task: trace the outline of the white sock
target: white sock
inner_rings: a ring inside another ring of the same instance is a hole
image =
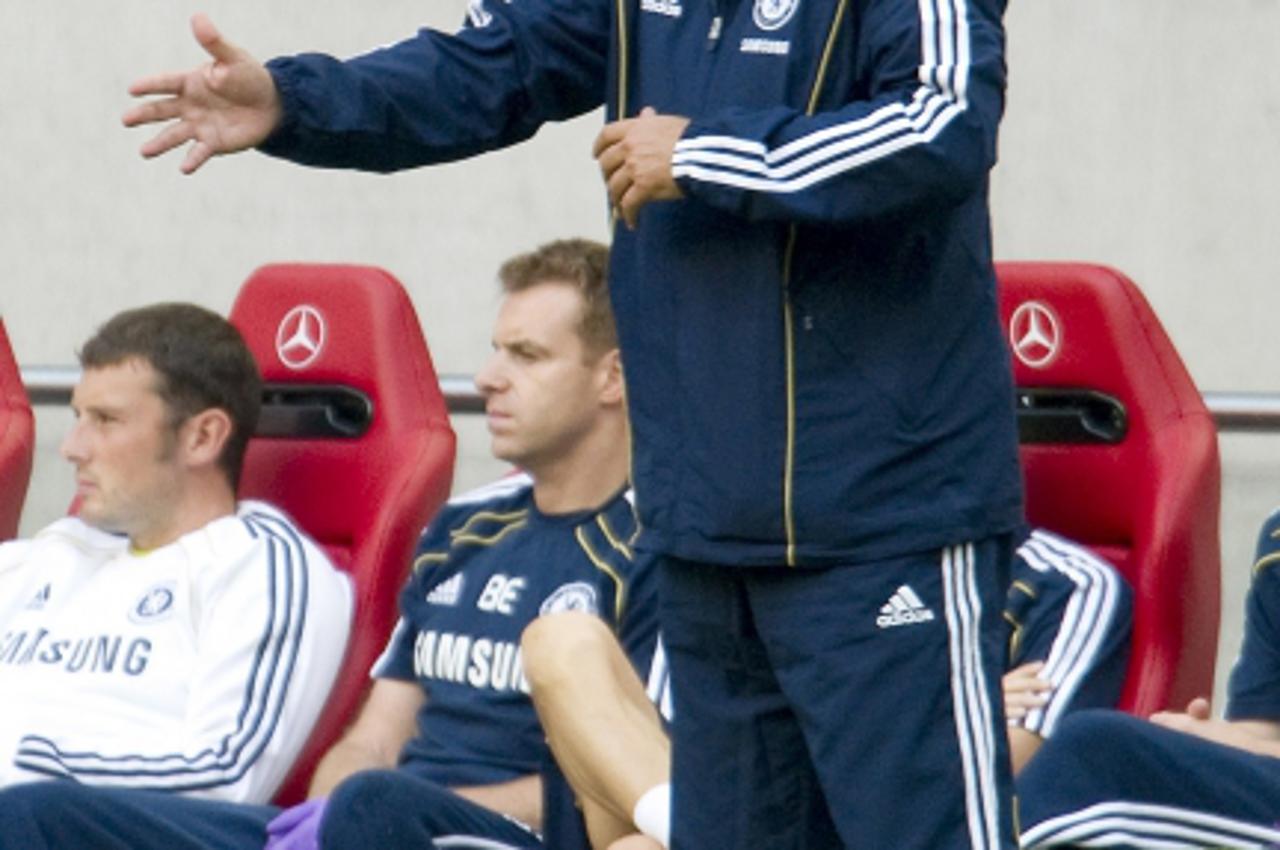
[[[670,783],[663,783],[647,790],[638,800],[633,811],[633,820],[639,831],[661,843],[664,848],[669,846],[670,826],[671,792]]]

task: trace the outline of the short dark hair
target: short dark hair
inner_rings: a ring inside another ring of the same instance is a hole
[[[588,239],[566,239],[545,244],[533,251],[512,257],[501,266],[498,274],[504,292],[511,294],[546,282],[561,282],[574,286],[583,298],[584,308],[578,331],[588,353],[593,359],[618,346],[618,339],[609,297],[607,274],[610,250],[602,244]]]
[[[193,304],[165,303],[120,312],[103,325],[82,347],[77,355],[82,368],[91,369],[116,365],[135,358],[147,362],[159,376],[155,390],[168,409],[171,423],[175,429],[196,413],[216,407],[228,413],[233,429],[218,461],[233,491],[238,485],[246,447],[257,426],[262,396],[262,380],[254,359],[238,330],[219,314]]]

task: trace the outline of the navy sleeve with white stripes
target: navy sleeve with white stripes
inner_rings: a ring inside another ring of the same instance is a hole
[[[871,220],[965,198],[982,188],[996,157],[996,131],[1003,109],[1005,80],[1003,14],[1004,0],[871,0],[851,6],[860,19],[844,28],[833,49],[852,52],[861,78],[854,87],[863,96],[840,103],[832,92],[819,91],[811,109],[727,110],[695,117],[674,150],[673,173],[684,192],[715,207],[753,219],[848,223]]]
[[[1010,649],[1010,668],[1037,660],[1045,664],[1040,674],[1053,688],[1047,704],[1028,712],[1018,725],[1047,738],[1067,713],[1086,708],[1114,708],[1121,694],[1128,659],[1132,618],[1132,591],[1114,567],[1080,545],[1043,530],[1035,530],[1016,551],[1006,616],[1013,628]]]
[[[261,148],[264,152],[306,164],[383,172],[458,159],[518,142],[532,135],[543,122],[566,119],[599,106],[603,99],[609,36],[609,3],[598,0],[470,0],[466,25],[454,36],[424,28],[414,37],[343,62],[317,52],[275,59],[267,63],[282,97],[286,120]]]

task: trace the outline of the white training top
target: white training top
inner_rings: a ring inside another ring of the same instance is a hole
[[[283,513],[264,503],[245,501],[237,511],[156,550],[134,555],[124,538],[99,531],[74,518],[60,519],[30,539],[0,544],[0,786],[42,778],[69,777],[88,784],[167,790],[238,802],[266,803],[284,778],[322,708],[343,657],[351,619],[352,595],[348,580]]]

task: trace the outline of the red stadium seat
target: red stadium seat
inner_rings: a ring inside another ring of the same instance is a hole
[[[0,541],[12,538],[16,535],[31,472],[34,449],[34,421],[31,407],[2,321],[0,321]]]
[[[1109,268],[1080,263],[998,263],[1000,309],[1013,351],[1029,521],[1089,545],[1118,567],[1134,588],[1133,646],[1120,707],[1141,716],[1167,707],[1182,709],[1192,697],[1211,694],[1219,623],[1219,544],[1220,474],[1215,425],[1185,367],[1141,292],[1126,276]]]
[[[351,574],[355,588],[355,616],[345,662],[315,731],[275,799],[284,806],[302,799],[318,759],[348,725],[366,693],[369,669],[382,649],[397,617],[396,600],[421,528],[449,494],[455,454],[455,440],[444,399],[413,306],[398,281],[381,269],[361,266],[288,264],[260,267],[243,286],[231,311],[231,321],[240,329],[261,368],[266,385],[262,422],[248,449],[240,497],[265,499],[283,508]]]

